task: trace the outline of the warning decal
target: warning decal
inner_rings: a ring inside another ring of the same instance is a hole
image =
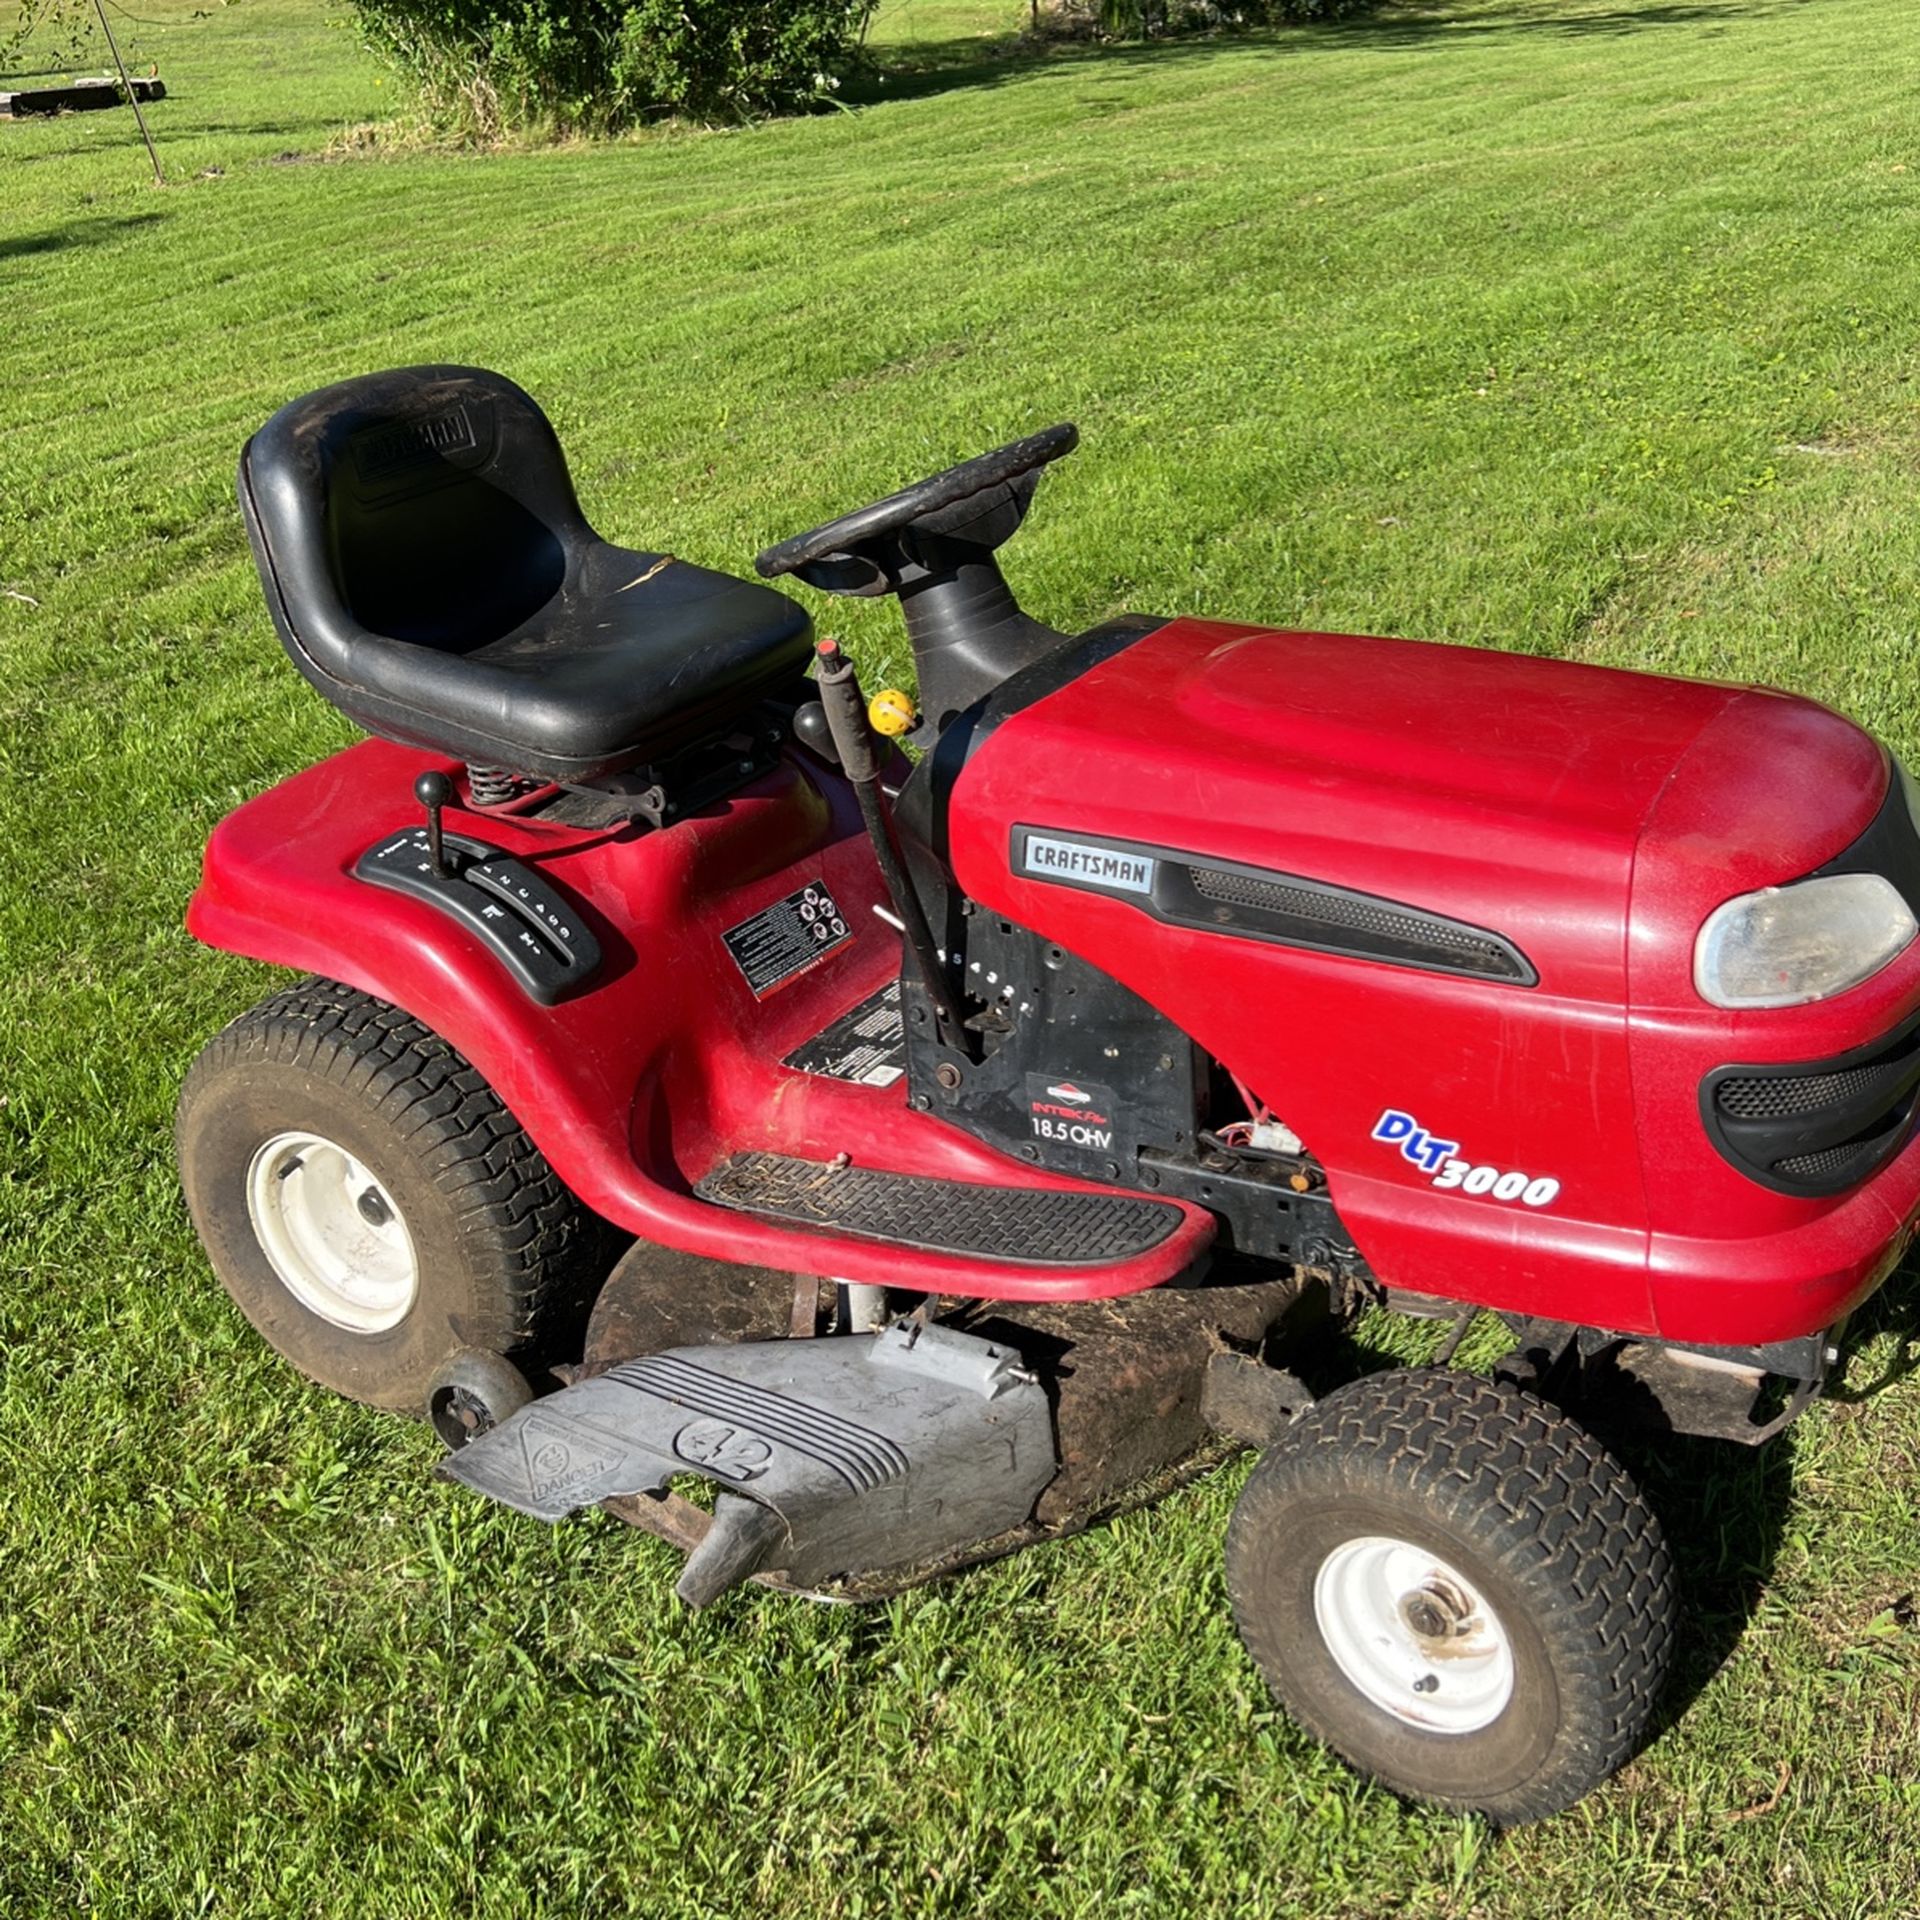
[[[783,1064],[800,1072],[878,1087],[890,1086],[905,1074],[905,1038],[898,980],[894,980],[790,1054]]]
[[[798,890],[723,933],[727,948],[756,996],[763,996],[777,985],[852,938],[851,929],[823,884],[817,881]]]

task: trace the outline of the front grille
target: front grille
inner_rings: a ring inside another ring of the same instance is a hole
[[[1807,1181],[1834,1180],[1838,1183],[1850,1184],[1870,1171],[1880,1149],[1876,1141],[1850,1143],[1809,1154],[1792,1156],[1775,1164],[1776,1172]]]
[[[1710,1074],[1703,1088],[1702,1109],[1709,1133],[1721,1154],[1747,1175],[1776,1190],[1810,1196],[1835,1194],[1868,1178],[1896,1154],[1912,1133],[1920,1082],[1920,1018],[1885,1039],[1834,1060],[1793,1065],[1729,1066]]]
[[[1745,1076],[1722,1080],[1716,1091],[1716,1101],[1722,1112],[1740,1120],[1798,1117],[1849,1101],[1875,1087],[1897,1081],[1905,1062],[1897,1060],[1831,1073],[1799,1074],[1791,1077]]]

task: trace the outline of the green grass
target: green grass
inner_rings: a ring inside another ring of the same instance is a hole
[[[310,1391],[259,1345],[210,1280],[176,1197],[167,1132],[174,1087],[201,1038],[270,985],[262,969],[195,949],[179,928],[202,836],[226,807],[350,737],[280,656],[260,604],[229,488],[239,442],[296,391],[389,362],[466,358],[510,370],[553,411],[592,515],[611,537],[738,569],[758,545],[1040,423],[1077,417],[1087,444],[1050,477],[1010,566],[1036,612],[1086,623],[1126,606],[1390,631],[1785,684],[1844,705],[1908,752],[1920,746],[1920,167],[1911,0],[1580,0],[1402,9],[1342,30],[1017,61],[987,40],[1022,8],[900,0],[880,27],[894,67],[872,107],[749,131],[474,157],[401,149],[327,161],[338,129],[391,115],[393,90],[313,4],[144,0],[128,35],[174,91],[151,115],[171,184],[158,191],[118,114],[0,131],[0,1721],[0,1912],[391,1914],[1914,1914],[1920,1790],[1915,1284],[1898,1282],[1850,1379],[1872,1397],[1823,1407],[1760,1460],[1678,1447],[1649,1463],[1680,1545],[1692,1613],[1676,1717],[1620,1780],[1553,1824],[1502,1839],[1371,1792],[1273,1714],[1227,1623],[1217,1549],[1238,1469],[1110,1528],[866,1614],[739,1595],[701,1617],[675,1608],[667,1551],[597,1519],[548,1532],[433,1485],[429,1436]],[[870,658],[900,658],[888,609],[834,604],[827,620]]]

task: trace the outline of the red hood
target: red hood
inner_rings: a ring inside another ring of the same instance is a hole
[[[1054,826],[1203,854],[1377,894],[1505,934],[1536,964],[1545,992],[1623,1005],[1627,911],[1637,852],[1653,862],[1640,896],[1663,903],[1657,922],[1690,955],[1693,930],[1718,901],[1752,886],[1794,878],[1829,858],[1866,827],[1885,789],[1885,758],[1870,737],[1829,710],[1790,696],[1465,647],[1176,620],[999,726],[968,763],[955,809],[973,846],[987,827],[1003,868],[1013,825]]]

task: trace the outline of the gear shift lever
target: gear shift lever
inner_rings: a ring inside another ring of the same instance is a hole
[[[426,810],[429,860],[435,874],[444,879],[454,878],[455,874],[445,858],[441,810],[457,796],[453,784],[444,773],[428,771],[419,776],[414,785],[415,796]]]

